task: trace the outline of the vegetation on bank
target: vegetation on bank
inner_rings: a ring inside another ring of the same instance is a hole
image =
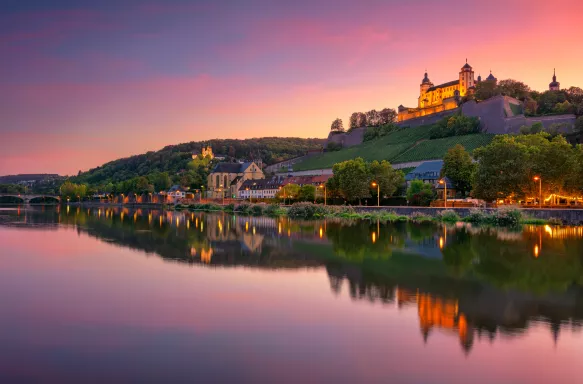
[[[415,211],[408,215],[400,215],[390,210],[380,209],[368,212],[364,211],[358,211],[354,206],[329,206],[304,202],[300,203],[295,203],[288,207],[277,204],[252,204],[244,202],[240,204],[219,205],[211,203],[184,205],[176,205],[175,210],[183,210],[213,212],[222,211],[252,216],[285,216],[295,219],[340,218],[372,220],[384,222],[405,222],[424,223],[437,222],[448,223],[465,222],[474,224],[507,227],[514,227],[524,224],[548,224],[559,225],[563,223],[557,218],[546,220],[532,218],[516,207],[508,207],[492,210],[471,209],[468,215],[461,217],[455,210],[447,209],[439,211],[433,216],[421,211]]]

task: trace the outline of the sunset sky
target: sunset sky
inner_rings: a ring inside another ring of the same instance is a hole
[[[167,1],[1,0],[0,9],[0,174],[43,173],[73,174],[114,159],[161,148],[170,144],[217,138],[245,138],[271,136],[326,137],[333,119],[341,117],[347,125],[351,112],[404,105],[415,106],[424,69],[435,84],[456,79],[466,57],[478,75],[486,76],[490,69],[498,79],[515,78],[538,90],[547,90],[555,66],[562,87],[583,86],[583,4],[580,0],[398,1],[302,1]]]

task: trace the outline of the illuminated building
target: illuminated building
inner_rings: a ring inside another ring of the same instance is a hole
[[[409,108],[402,105],[398,107],[398,122],[429,115],[457,108],[463,97],[474,92],[476,84],[482,80],[480,76],[475,81],[473,68],[466,61],[465,65],[461,69],[459,73],[458,79],[438,85],[434,85],[429,78],[426,71],[420,85],[420,94],[417,108]],[[496,82],[497,80],[491,73],[486,80]]]

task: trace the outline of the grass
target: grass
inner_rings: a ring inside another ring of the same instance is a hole
[[[365,161],[386,160],[392,163],[400,163],[414,161],[441,159],[449,149],[457,144],[461,144],[469,151],[481,146],[489,144],[494,135],[490,134],[479,134],[451,137],[441,139],[429,140],[430,132],[433,125],[425,125],[417,127],[400,129],[392,132],[376,140],[366,142],[359,145],[333,152],[328,152],[308,158],[298,163],[293,166],[294,171],[299,171],[332,168],[334,164],[359,157],[362,157]]]
[[[415,146],[393,159],[392,163],[398,163],[436,159],[442,159],[449,149],[453,147],[457,144],[463,145],[466,150],[470,152],[479,147],[484,146],[490,143],[495,135],[491,134],[471,134],[473,135],[458,136],[424,141]]]

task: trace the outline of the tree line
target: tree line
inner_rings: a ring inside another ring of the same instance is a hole
[[[349,121],[349,130],[365,127],[377,127],[392,124],[396,121],[397,113],[393,108],[385,108],[380,111],[374,109],[367,112],[355,112],[351,114]],[[345,132],[345,130],[342,119],[337,118],[331,123],[331,132]]]

